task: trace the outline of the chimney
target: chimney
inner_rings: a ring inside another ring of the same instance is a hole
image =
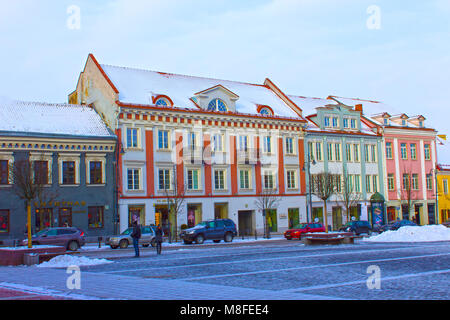
[[[356,104],[355,107],[355,111],[359,111],[362,115],[363,111],[363,105],[361,104]]]

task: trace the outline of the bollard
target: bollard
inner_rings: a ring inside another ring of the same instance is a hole
[[[100,235],[98,238],[98,247],[101,248],[101,244],[102,238]]]

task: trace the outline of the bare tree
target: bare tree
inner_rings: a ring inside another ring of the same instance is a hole
[[[401,190],[398,190],[398,193],[401,205],[402,207],[404,202],[407,209],[408,214],[408,218],[409,218],[411,211],[414,207],[414,205],[417,201],[418,185],[415,189],[415,184],[414,182],[412,169],[404,167],[402,177],[402,186]]]
[[[28,248],[32,248],[31,231],[31,206],[33,201],[36,200],[40,203],[49,196],[53,198],[48,189],[45,188],[48,182],[48,170],[47,172],[40,170],[34,170],[33,166],[33,162],[27,159],[17,160],[9,166],[13,181],[13,189],[17,196],[23,200],[24,200],[27,210],[27,226]]]
[[[177,230],[178,222],[178,217],[182,212],[185,201],[185,197],[187,188],[187,184],[185,183],[183,188],[178,188],[178,184],[175,178],[176,177],[175,168],[173,169],[174,174],[173,177],[170,177],[169,182],[164,187],[164,193],[167,200],[169,221],[169,242],[171,242],[173,233],[175,236],[175,242],[178,238]]]
[[[345,173],[342,180],[342,184],[340,192],[337,192],[337,201],[343,204],[345,208],[347,221],[351,220],[350,219],[350,208],[355,206],[362,200],[362,196],[360,192],[357,192],[352,176]]]
[[[269,237],[268,223],[268,210],[272,210],[277,208],[281,199],[277,194],[277,189],[265,189],[257,195],[257,199],[255,200],[255,204],[258,209],[262,212],[264,219],[264,236],[265,238]]]
[[[312,193],[319,198],[324,202],[324,221],[326,232],[328,233],[327,211],[327,207],[326,203],[331,196],[336,193],[337,189],[340,179],[340,175],[333,174],[326,172],[322,172],[312,176]]]

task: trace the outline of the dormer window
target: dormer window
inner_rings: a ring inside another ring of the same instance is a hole
[[[333,117],[332,120],[332,127],[334,128],[338,127],[338,119],[337,117]]]
[[[356,119],[351,119],[351,127],[352,129],[356,129]]]
[[[257,112],[262,115],[266,116],[270,116],[274,115],[274,113],[272,109],[268,106],[262,105],[257,105]]]
[[[389,119],[388,118],[384,118],[384,125],[389,125]]]
[[[154,105],[164,107],[171,107],[173,106],[173,102],[172,101],[168,96],[164,95],[155,95],[152,97],[152,101]]]
[[[403,125],[401,126],[406,126],[406,120],[402,119],[401,124]]]
[[[330,125],[330,117],[325,117],[324,119],[324,123],[325,127],[329,127]]]
[[[168,106],[169,104],[167,100],[163,98],[159,98],[156,102],[155,105],[160,106]]]
[[[211,111],[227,112],[228,110],[227,106],[226,105],[222,100],[218,99],[215,99],[211,101],[208,106],[208,110]]]
[[[423,121],[419,121],[419,127],[423,127]]]

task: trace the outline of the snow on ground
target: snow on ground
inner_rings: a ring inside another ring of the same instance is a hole
[[[69,255],[60,255],[62,256],[57,256],[49,261],[41,263],[36,267],[46,268],[44,267],[53,268],[60,268],[72,266],[89,266],[103,264],[113,263],[114,262],[106,259],[91,259],[86,257],[82,257]]]
[[[378,242],[419,242],[442,241],[450,241],[450,229],[442,225],[426,225],[424,226],[405,226],[395,231],[387,231],[377,235],[367,238],[361,241]]]
[[[0,247],[0,250],[29,250],[28,246],[18,246],[16,247]],[[43,245],[34,245],[33,244],[32,249],[43,249],[58,248],[61,246]]]

